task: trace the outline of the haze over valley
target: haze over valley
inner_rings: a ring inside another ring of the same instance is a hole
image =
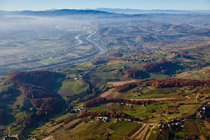
[[[171,46],[176,48],[187,47],[204,42],[209,40],[209,14],[204,14],[198,15],[193,13],[181,15],[173,14],[146,14],[136,15],[114,14],[104,12],[94,11],[90,13],[84,14],[78,11],[72,15],[70,10],[58,10],[56,11],[50,11],[51,14],[46,12],[42,16],[37,12],[26,12],[1,15],[1,29],[0,60],[1,60],[0,75],[8,74],[13,71],[42,69],[49,70],[63,70],[67,64],[68,65],[87,60],[89,60],[94,57],[103,56],[107,51],[112,52],[116,50],[118,46],[122,48],[135,49],[140,50],[143,48],[149,50],[153,48],[160,49]],[[55,13],[55,16],[51,16],[53,12]]]

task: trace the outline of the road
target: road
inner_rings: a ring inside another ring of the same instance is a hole
[[[10,137],[17,138],[15,139],[19,140],[18,137],[17,133],[16,135],[11,135],[11,130],[10,130],[12,126],[10,126],[12,125],[8,126],[8,136]],[[7,137],[6,135],[5,137]]]

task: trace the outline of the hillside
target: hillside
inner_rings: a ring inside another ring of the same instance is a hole
[[[31,114],[35,114],[44,118],[46,116],[51,115],[55,113],[61,112],[63,104],[59,95],[53,92],[52,91],[57,84],[56,80],[63,77],[61,74],[55,72],[43,71],[33,71],[29,72],[14,72],[7,76],[9,77],[2,83],[0,94],[0,99],[1,103],[0,110],[1,108],[0,119],[0,123],[4,125],[9,125],[7,124],[16,122],[17,126],[17,132],[23,131],[19,126],[23,125],[25,118]]]

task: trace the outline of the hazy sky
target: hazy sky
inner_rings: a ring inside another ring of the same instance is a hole
[[[187,10],[210,10],[210,0],[0,0],[0,9],[3,10],[28,10],[59,9],[64,9],[62,8],[69,9],[88,9],[86,8],[92,9],[104,7],[105,8],[121,8],[142,9],[166,9]]]

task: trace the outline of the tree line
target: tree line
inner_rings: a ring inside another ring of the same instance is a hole
[[[97,98],[89,100],[83,104],[83,107],[90,107],[105,103],[113,102],[118,103],[132,104],[141,105],[157,104],[158,104],[162,103],[160,101],[152,100],[133,100],[127,99],[117,98],[113,98],[99,97],[101,98]]]
[[[135,82],[129,83],[116,87],[114,91],[117,92],[125,92],[133,88],[137,87],[146,86],[150,86],[158,88],[164,88],[179,87],[183,87],[187,86],[194,87],[201,86],[210,87],[210,80],[203,80],[189,79],[185,79],[171,78],[167,78],[165,79],[155,80],[151,80],[143,82]]]

